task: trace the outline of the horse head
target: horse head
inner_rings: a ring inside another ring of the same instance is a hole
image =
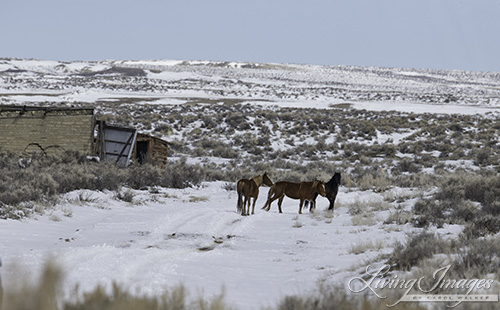
[[[265,172],[262,177],[262,181],[264,185],[271,186],[273,185],[273,183],[271,179],[269,177],[267,172]]]
[[[340,172],[336,172],[334,175],[335,182],[338,184],[340,184],[341,180],[341,174]]]
[[[338,186],[340,184],[341,180],[341,173],[337,172],[335,172],[335,173],[330,180],[330,181],[327,182],[327,184],[335,186]]]
[[[326,196],[326,191],[324,182],[320,181],[314,181],[313,186],[320,195],[324,197]]]

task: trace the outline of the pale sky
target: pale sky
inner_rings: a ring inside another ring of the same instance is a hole
[[[258,0],[241,1],[235,0],[0,0],[0,57],[31,58],[47,60],[132,60],[145,59],[201,60],[311,64],[450,69],[500,72],[500,0]]]

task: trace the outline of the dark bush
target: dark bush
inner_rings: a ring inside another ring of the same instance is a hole
[[[431,257],[437,253],[444,253],[445,249],[449,247],[446,241],[441,239],[433,234],[425,231],[419,234],[409,237],[406,243],[397,242],[395,243],[393,252],[388,261],[389,264],[399,270],[403,270],[407,271],[425,259]]]
[[[417,165],[414,161],[414,160],[407,159],[403,159],[396,165],[395,170],[399,172],[417,173],[421,171],[421,166]]]
[[[417,217],[416,218],[416,225],[420,227],[424,227],[432,224],[436,224],[440,228],[444,223],[444,212],[445,210],[443,205],[434,200],[430,199],[421,199],[416,202],[413,207],[413,211]]]
[[[463,248],[458,254],[454,260],[452,267],[454,271],[464,278],[481,278],[488,274],[497,274],[500,269],[500,260],[499,256],[500,250],[500,241],[498,237],[494,238],[475,239],[468,241]]]
[[[496,200],[491,203],[490,203],[483,205],[482,209],[481,210],[483,214],[488,214],[493,216],[498,217],[500,216],[500,200]]]
[[[202,166],[198,164],[194,165],[188,165],[185,159],[172,163],[169,163],[165,169],[161,180],[160,184],[154,184],[166,187],[177,188],[184,188],[198,185],[205,180],[206,174]]]
[[[144,189],[149,186],[160,185],[162,181],[162,174],[165,174],[164,169],[154,165],[150,164],[145,164],[141,165],[135,165],[127,168],[127,174],[126,185],[132,188],[137,189]]]
[[[482,214],[477,216],[470,222],[466,225],[461,235],[464,239],[473,239],[491,234],[497,234],[500,230],[500,218],[496,216],[489,214]]]

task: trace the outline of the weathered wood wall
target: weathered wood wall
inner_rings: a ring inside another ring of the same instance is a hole
[[[14,107],[0,107],[0,152],[7,151],[22,154],[22,153],[43,152],[51,154],[61,151],[68,150],[78,151],[86,154],[90,154],[92,150],[94,117],[94,113],[93,109],[62,109]]]

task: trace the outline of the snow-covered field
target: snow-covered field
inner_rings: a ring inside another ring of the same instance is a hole
[[[63,269],[65,275],[64,288],[69,295],[78,283],[81,292],[91,290],[99,283],[109,288],[112,282],[122,284],[134,292],[159,295],[167,288],[183,283],[194,295],[213,296],[225,291],[227,301],[241,309],[258,309],[264,306],[274,306],[285,295],[308,293],[318,289],[319,283],[344,285],[381,253],[387,253],[396,240],[404,240],[408,232],[415,230],[409,225],[381,225],[392,210],[376,212],[375,222],[364,225],[355,225],[346,205],[354,202],[383,200],[381,195],[370,192],[349,192],[342,188],[336,203],[340,206],[333,215],[325,210],[328,205],[328,200],[319,198],[317,212],[298,215],[298,201],[285,199],[283,206],[284,214],[279,214],[275,202],[270,212],[257,209],[255,215],[243,217],[235,212],[236,192],[224,190],[224,182],[209,182],[200,187],[177,190],[163,188],[153,193],[146,191],[134,191],[134,201],[130,203],[116,199],[111,192],[79,191],[68,193],[54,209],[32,219],[2,221],[0,228],[0,252],[5,265],[2,271],[5,287],[17,276],[27,271],[36,276],[47,260],[54,259]],[[268,189],[263,187],[257,204],[260,208],[265,202]],[[457,227],[451,226],[439,230],[439,234],[457,233]],[[353,248],[364,244],[368,251],[358,254]],[[406,190],[394,189],[395,193],[402,194]]]
[[[261,189],[255,215],[242,217],[236,213],[236,193],[227,189],[226,182],[205,182],[201,186],[183,189],[158,188],[148,191],[133,190],[134,198],[131,203],[116,199],[116,193],[81,190],[65,194],[56,205],[33,217],[20,220],[0,220],[0,256],[3,261],[2,278],[5,288],[20,274],[37,275],[47,260],[54,259],[63,269],[65,295],[72,295],[77,284],[81,293],[93,289],[99,284],[109,287],[114,281],[135,292],[156,295],[175,285],[184,284],[191,294],[209,296],[226,292],[226,301],[240,309],[255,309],[275,305],[286,295],[313,292],[323,283],[345,286],[350,278],[359,275],[369,263],[384,263],[380,255],[391,251],[394,241],[404,241],[410,232],[421,231],[410,224],[398,225],[383,222],[398,208],[410,208],[418,197],[427,194],[417,189],[395,188],[381,193],[341,187],[333,215],[325,211],[329,201],[319,196],[317,212],[298,215],[298,201],[284,198],[284,214],[278,214],[276,202],[268,213],[259,208],[265,204],[268,188]],[[95,106],[102,113],[110,113],[119,106],[132,114],[137,107],[227,101],[268,106],[329,109],[332,105],[348,103],[351,108],[378,111],[393,110],[406,112],[446,114],[457,113],[498,119],[500,104],[500,73],[487,73],[379,68],[329,67],[294,65],[167,61],[69,62],[0,59],[0,104]],[[456,237],[462,226],[445,225],[435,231],[444,237]],[[368,220],[350,211],[352,204],[372,208]],[[377,133],[381,143],[390,138],[397,142],[413,132],[389,136]],[[404,204],[396,203],[389,196],[405,196]]]

